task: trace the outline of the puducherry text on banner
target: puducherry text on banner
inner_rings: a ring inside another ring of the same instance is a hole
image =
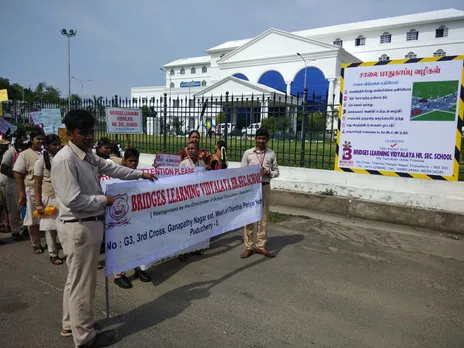
[[[262,214],[262,192],[260,167],[258,165],[241,168],[206,172],[202,175],[191,175],[166,177],[154,182],[140,181],[131,181],[109,184],[105,192],[115,197],[114,205],[106,209],[105,222],[106,276],[134,268],[140,265],[161,260],[206,241],[213,237],[261,220]]]

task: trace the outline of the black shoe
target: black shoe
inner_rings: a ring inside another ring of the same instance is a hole
[[[132,288],[132,284],[129,278],[124,275],[114,279],[114,283],[120,287],[124,289],[128,289]]]
[[[74,334],[72,334],[72,330],[68,329],[62,329],[61,332],[61,336],[64,337],[70,337]],[[98,323],[94,323],[93,328],[98,332],[102,330],[104,326]]]
[[[17,233],[13,233],[11,234],[13,241],[21,241],[22,239],[22,238],[21,234],[16,232]]]
[[[146,282],[150,282],[151,280],[150,276],[144,271],[140,270],[141,269],[136,269],[134,275],[137,278],[141,280],[139,281]]]
[[[101,332],[96,335],[94,339],[87,343],[83,345],[78,346],[76,347],[85,348],[93,348],[106,347],[111,345],[116,342],[117,337],[117,333],[116,330],[110,330],[102,332]]]

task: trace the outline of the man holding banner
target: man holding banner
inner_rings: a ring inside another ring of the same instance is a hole
[[[243,156],[241,166],[246,167],[252,165],[260,165],[260,174],[262,178],[262,220],[257,224],[256,245],[255,252],[268,257],[274,257],[274,255],[266,249],[267,237],[267,228],[269,215],[270,197],[271,192],[270,183],[271,179],[279,176],[279,171],[275,152],[267,147],[267,142],[269,138],[269,134],[267,128],[259,128],[256,132],[256,146],[246,151]],[[244,235],[244,241],[245,251],[241,254],[241,258],[247,258],[253,254],[253,230],[254,224],[249,224],[245,226]]]
[[[99,173],[125,180],[145,179],[154,180],[155,175],[121,166],[114,166],[92,153],[94,142],[94,132],[95,120],[92,114],[85,110],[71,110],[65,117],[64,121],[67,131],[69,142],[55,157],[52,166],[51,179],[56,195],[59,214],[57,221],[58,234],[62,244],[64,253],[67,257],[68,275],[63,296],[63,304],[62,337],[73,336],[75,345],[79,347],[99,347],[108,346],[116,341],[116,330],[111,330],[97,334],[94,320],[93,303],[96,287],[97,269],[100,247],[104,231],[104,213],[107,206],[112,206],[116,199],[111,195],[104,195],[98,181]]]

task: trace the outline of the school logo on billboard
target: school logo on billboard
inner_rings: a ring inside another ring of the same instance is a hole
[[[349,142],[345,141],[342,146],[342,158],[340,161],[340,166],[350,167],[353,166],[353,163],[352,158],[353,158],[352,151],[353,153],[351,142]]]

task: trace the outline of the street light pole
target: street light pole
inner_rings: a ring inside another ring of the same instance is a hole
[[[62,35],[67,37],[68,41],[68,110],[70,110],[71,106],[71,82],[70,63],[70,38],[76,36],[77,32],[77,30],[70,29],[69,32],[65,29],[62,29],[61,32]]]
[[[84,80],[82,80],[74,76],[70,76],[80,82],[81,86],[81,98],[83,102],[84,99],[84,83],[92,81],[92,79]]]
[[[304,90],[306,90],[306,85],[307,69],[307,63],[303,56],[299,53],[296,54],[303,60],[305,68],[304,75]]]

